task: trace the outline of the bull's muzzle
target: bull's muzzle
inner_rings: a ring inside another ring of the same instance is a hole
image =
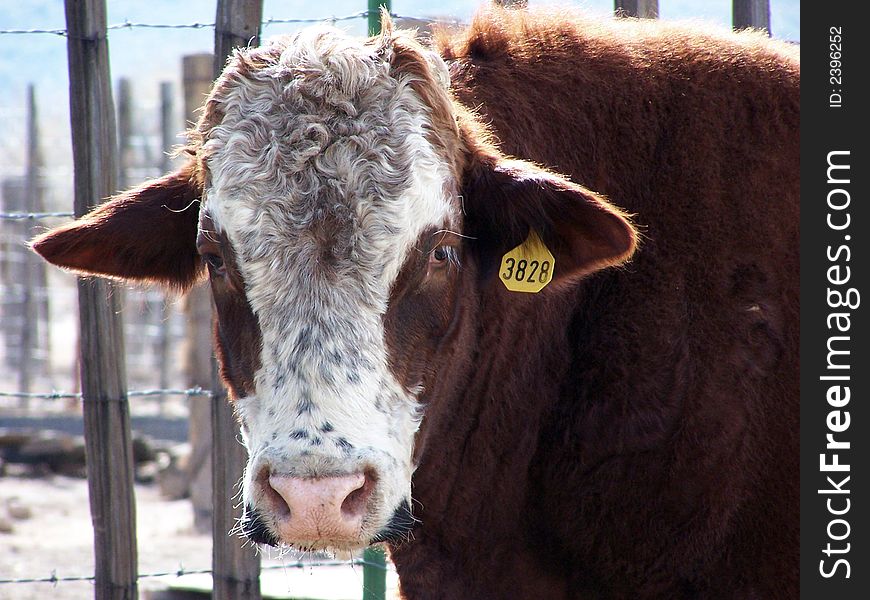
[[[299,546],[322,545],[355,545],[360,543],[363,520],[368,511],[369,500],[375,485],[374,478],[362,472],[357,473],[310,478],[303,478],[277,473],[272,473],[258,479],[265,505],[275,529],[275,533],[281,541]]]

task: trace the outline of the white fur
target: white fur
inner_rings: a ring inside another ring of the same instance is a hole
[[[331,29],[315,28],[274,42],[282,48],[280,63],[254,73],[219,99],[225,118],[205,134],[204,152],[212,180],[203,205],[217,227],[226,233],[236,254],[249,303],[260,325],[263,344],[260,369],[255,374],[255,394],[236,401],[250,458],[244,484],[244,501],[256,508],[259,501],[252,480],[261,468],[302,477],[374,469],[378,477],[374,507],[364,523],[364,537],[377,534],[403,499],[410,500],[411,458],[414,436],[419,424],[418,390],[405,390],[390,370],[383,325],[390,289],[418,238],[426,228],[448,224],[456,218],[455,201],[445,195],[450,174],[426,138],[427,112],[407,82],[394,80],[384,59],[372,48]],[[317,234],[328,234],[334,245],[325,249]]]

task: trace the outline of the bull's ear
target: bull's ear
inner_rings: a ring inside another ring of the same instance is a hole
[[[533,229],[555,257],[554,281],[573,282],[595,271],[624,263],[631,257],[636,247],[637,233],[625,213],[609,203],[602,197],[562,177],[527,162],[496,157],[487,157],[475,161],[466,173],[464,185],[464,205],[466,213],[466,231],[476,238],[475,245],[479,248],[484,270],[497,268],[504,254],[523,242]]]
[[[31,242],[31,247],[46,260],[58,266],[86,275],[98,275],[127,280],[156,283],[183,290],[194,282],[202,271],[201,261],[196,250],[200,189],[193,177],[191,167],[185,168],[115,196],[80,219],[42,234]]]

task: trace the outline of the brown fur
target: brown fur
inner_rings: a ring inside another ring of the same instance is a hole
[[[798,540],[798,180],[799,66],[793,50],[757,35],[704,34],[661,23],[617,22],[602,24],[556,16],[493,11],[478,18],[459,38],[440,37],[441,53],[450,60],[456,97],[491,123],[503,151],[550,165],[635,215],[646,239],[628,268],[598,272],[571,293],[542,293],[534,299],[508,294],[497,280],[475,294],[460,294],[467,321],[453,333],[456,341],[435,360],[441,367],[420,437],[421,463],[414,477],[414,494],[423,507],[413,543],[392,548],[404,591],[409,598],[797,598]]]
[[[201,218],[196,244],[199,253],[204,257],[211,255],[220,258],[221,267],[208,265],[215,315],[213,326],[214,343],[222,380],[227,384],[231,401],[255,394],[254,375],[259,368],[261,360],[262,336],[258,322],[246,298],[244,281],[238,266],[235,253],[226,233],[217,230],[209,216],[205,213]]]
[[[202,265],[193,242],[196,236],[201,192],[196,185],[192,165],[187,165],[179,171],[146,183],[132,190],[119,194],[80,219],[52,230],[31,241],[32,249],[53,264],[82,273],[157,283],[184,291],[202,274]]]

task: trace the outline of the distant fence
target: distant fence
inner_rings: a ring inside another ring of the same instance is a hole
[[[259,599],[259,557],[249,549],[243,549],[238,539],[228,535],[241,517],[239,507],[233,507],[234,488],[242,475],[245,458],[243,449],[236,441],[238,430],[212,362],[211,392],[198,388],[127,391],[118,296],[106,279],[79,280],[80,363],[81,393],[31,392],[28,378],[23,378],[20,391],[0,393],[11,398],[82,398],[92,516],[95,526],[95,571],[94,575],[63,577],[0,578],[0,584],[57,583],[65,581],[93,581],[96,599],[130,599],[138,596],[137,581],[142,578],[193,573],[212,573],[215,599]],[[137,563],[132,457],[128,398],[134,395],[177,394],[208,397],[210,403],[213,444],[213,568],[195,571],[173,570],[139,575]],[[92,208],[94,200],[110,196],[117,189],[119,146],[116,134],[115,109],[109,77],[107,31],[134,28],[215,28],[213,76],[217,76],[232,48],[258,43],[261,26],[276,23],[308,23],[311,19],[262,19],[262,0],[217,0],[216,22],[183,24],[123,23],[107,26],[105,0],[66,0],[66,29],[0,30],[0,34],[52,34],[67,37],[73,118],[74,212],[45,212],[39,202],[20,203],[14,211],[0,212],[0,219],[25,224],[18,233],[24,240],[32,235],[31,221],[52,217],[82,216]],[[382,553],[368,551],[363,560],[314,562],[283,565],[279,568],[350,564],[364,567],[364,599],[384,598],[385,567]],[[734,26],[770,29],[768,1],[733,0]],[[31,337],[42,335],[43,296],[36,296],[21,309],[22,353],[36,346]],[[615,0],[615,8],[618,15],[654,18],[659,14],[657,0]],[[367,11],[341,17],[327,17],[317,22],[368,18],[371,31],[378,28],[378,1],[369,0]],[[38,163],[38,148],[28,149],[28,171],[24,184],[30,198],[39,198],[33,174]],[[40,269],[28,262],[18,277],[27,279]],[[124,149],[124,118],[122,114],[120,151]],[[24,280],[27,289],[48,289]],[[525,2],[502,0],[501,4],[521,5]]]

